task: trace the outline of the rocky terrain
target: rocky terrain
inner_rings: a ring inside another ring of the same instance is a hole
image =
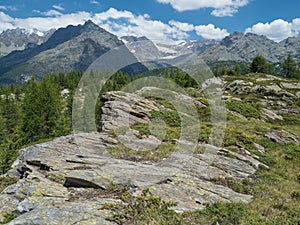
[[[18,179],[16,183],[5,188],[0,195],[0,222],[6,213],[12,213],[17,217],[8,224],[116,224],[105,219],[114,213],[109,208],[105,207],[106,203],[120,204],[121,200],[118,190],[127,188],[131,195],[138,196],[148,187],[153,194],[166,200],[179,203],[172,208],[179,213],[187,211],[202,210],[214,202],[237,202],[250,204],[255,199],[250,192],[243,191],[243,186],[255,179],[257,171],[271,171],[274,165],[270,159],[273,150],[268,147],[276,143],[287,147],[284,153],[287,158],[292,154],[299,154],[299,118],[300,108],[299,104],[300,92],[299,82],[295,80],[288,80],[268,75],[254,74],[243,77],[224,77],[219,79],[223,84],[223,100],[227,108],[227,127],[222,145],[217,147],[209,141],[209,130],[211,126],[210,116],[208,115],[209,103],[203,94],[210,82],[198,89],[189,89],[189,93],[192,98],[191,103],[195,105],[199,113],[201,130],[196,144],[180,138],[180,123],[174,107],[162,99],[149,96],[145,98],[143,94],[148,90],[157,91],[153,88],[146,88],[134,93],[110,92],[102,96],[103,102],[102,112],[103,130],[99,133],[80,133],[58,138],[48,142],[34,145],[20,150],[19,156],[12,168],[5,176]],[[163,119],[167,130],[163,139],[156,130],[151,129],[151,123],[158,118]],[[173,98],[191,98],[171,91]],[[298,152],[288,153],[289,145]]]

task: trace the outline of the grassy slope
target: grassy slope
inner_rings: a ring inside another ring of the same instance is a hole
[[[228,182],[227,184],[235,190],[253,195],[254,199],[250,204],[228,203],[218,203],[208,206],[206,210],[192,212],[188,212],[181,214],[162,210],[166,203],[162,201],[157,205],[153,204],[151,195],[146,201],[145,207],[133,213],[124,216],[128,219],[126,224],[250,224],[300,224],[300,149],[298,145],[292,144],[287,145],[274,142],[264,136],[265,133],[272,131],[285,130],[300,136],[300,124],[299,115],[295,114],[288,114],[282,115],[285,120],[281,121],[277,120],[264,122],[259,120],[260,116],[259,112],[261,105],[257,104],[259,98],[264,96],[244,96],[249,103],[240,102],[240,103],[227,101],[226,105],[229,109],[237,112],[247,117],[247,120],[228,114],[226,134],[223,146],[236,151],[241,146],[247,150],[258,155],[263,162],[270,166],[270,170],[259,169],[254,176],[240,183]],[[133,128],[147,135],[148,132],[147,127],[137,123]],[[259,144],[265,148],[265,153],[261,153],[256,150],[254,143]],[[254,79],[247,77],[227,77],[229,82],[236,79],[244,79],[249,81]],[[209,135],[205,133],[205,129],[200,135],[199,140],[205,141]],[[205,120],[201,126],[203,128],[209,128],[210,124]],[[199,110],[202,117],[208,113],[204,110]],[[293,103],[295,107],[300,103]],[[138,198],[134,201],[140,201]]]

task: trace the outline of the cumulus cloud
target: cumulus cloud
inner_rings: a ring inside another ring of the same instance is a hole
[[[292,28],[294,31],[299,33],[300,31],[300,18],[296,18],[292,20]]]
[[[7,29],[13,29],[19,27],[19,28],[23,28],[33,31],[31,30],[37,29],[38,31],[45,32],[52,28],[57,29],[61,27],[65,27],[71,24],[74,25],[82,24],[90,18],[91,18],[91,14],[90,14],[86,12],[80,12],[68,14],[63,14],[56,17],[40,17],[18,18],[13,18],[9,16],[2,12],[0,12],[0,32]]]
[[[15,28],[15,26],[10,22],[14,19],[2,12],[0,12],[0,32],[2,32],[4,30],[11,29]]]
[[[170,4],[174,9],[180,12],[190,10],[195,10],[205,8],[210,8],[214,9],[211,14],[215,16],[221,17],[226,16],[231,16],[235,13],[238,12],[238,8],[245,6],[249,4],[249,0],[197,0],[156,0],[160,3],[166,4]]]
[[[176,39],[178,40],[187,38],[189,35],[183,30],[175,26],[170,25],[158,20],[152,20],[148,14],[140,15],[135,15],[131,12],[125,10],[121,11],[111,8],[108,11],[100,13],[94,15],[93,20],[98,24],[107,30],[120,36],[132,35],[135,36],[145,36],[155,41],[168,42]]]
[[[229,34],[225,29],[218,28],[211,24],[203,26],[195,26],[191,24],[172,20],[167,23],[157,20],[153,20],[148,14],[136,15],[129,11],[124,10],[120,11],[111,7],[110,9],[104,12],[93,14],[86,12],[80,12],[68,14],[63,14],[59,11],[53,10],[43,13],[45,17],[13,18],[2,12],[0,12],[0,32],[6,29],[11,29],[19,27],[31,30],[37,29],[38,31],[43,32],[47,31],[52,28],[56,28],[65,27],[70,24],[74,25],[83,24],[86,20],[91,20],[108,31],[117,35],[118,36],[125,36],[129,35],[138,36],[145,36],[156,42],[164,42],[168,43],[172,42],[181,41],[189,38],[191,32],[195,31],[201,37],[209,39],[220,39]]]
[[[246,29],[245,33],[253,33],[266,36],[270,39],[275,41],[278,42],[289,37],[298,36],[298,35],[300,31],[300,18],[295,18],[292,22],[288,22],[284,20],[280,19],[275,20],[270,23],[258,23],[249,28]]]
[[[194,25],[187,23],[180,22],[172,20],[168,22],[170,23],[169,24],[172,26],[174,26],[178,28],[183,31],[189,32],[194,30]]]
[[[209,25],[200,25],[195,27],[195,28],[197,35],[201,36],[206,39],[211,39],[220,40],[229,35],[228,31],[225,29],[216,28],[215,25],[211,24],[207,24]]]

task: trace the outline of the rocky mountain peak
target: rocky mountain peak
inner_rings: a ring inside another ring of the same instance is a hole
[[[22,74],[28,75],[29,74],[35,74],[38,78],[48,73],[57,73],[61,72],[66,73],[75,70],[85,71],[92,62],[109,50],[123,44],[116,36],[99,27],[91,21],[87,21],[84,25],[77,25],[79,26],[70,25],[64,28],[60,28],[54,32],[48,40],[40,45],[29,45],[30,48],[25,49],[22,51],[14,52],[0,59],[0,76],[7,71],[7,67],[16,68],[25,64],[28,65],[22,70]],[[16,82],[21,75],[13,72],[13,75],[7,74],[9,82]]]
[[[35,30],[31,31],[21,28],[17,28],[15,29],[11,29],[3,31],[0,35],[0,56],[2,55],[6,55],[16,50],[22,50],[26,49],[27,46],[38,45],[39,45],[47,41],[51,36],[54,32],[54,30],[50,30],[44,34]]]
[[[95,30],[99,31],[108,32],[106,31],[102,28],[95,24],[92,20],[89,20],[85,22],[82,26],[82,28],[81,26],[83,32],[93,31],[97,31]]]

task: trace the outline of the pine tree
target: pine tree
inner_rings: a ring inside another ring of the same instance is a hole
[[[234,69],[235,75],[241,75],[241,68],[239,64],[236,64]]]
[[[259,55],[257,55],[253,60],[251,64],[250,65],[250,71],[254,73],[264,73],[268,72],[268,68],[269,68],[268,64],[266,60],[263,56]]]
[[[9,168],[12,163],[15,159],[17,155],[17,151],[21,146],[21,140],[19,134],[20,113],[19,102],[13,89],[10,87],[8,88],[2,88],[3,93],[0,98],[0,174],[6,172]]]
[[[22,119],[21,130],[24,134],[25,142],[28,143],[42,139],[66,134],[69,127],[68,120],[66,116],[64,104],[61,96],[59,86],[55,82],[53,76],[45,76],[42,82],[38,83],[33,80],[28,84],[25,93],[25,95],[22,106]]]
[[[285,60],[284,61],[282,65],[282,67],[284,74],[285,77],[290,78],[297,77],[298,74],[296,62],[290,54],[289,54]]]

